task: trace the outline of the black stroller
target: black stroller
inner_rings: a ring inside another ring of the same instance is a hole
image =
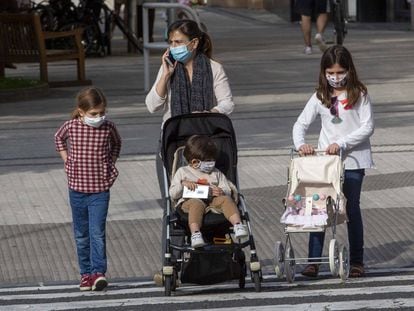
[[[231,121],[227,116],[217,113],[195,113],[173,117],[167,120],[163,127],[161,152],[164,166],[165,201],[166,215],[163,220],[163,237],[164,257],[162,270],[166,296],[170,296],[172,291],[176,290],[178,278],[183,283],[190,283],[202,285],[213,284],[231,280],[239,280],[239,288],[244,288],[247,269],[243,248],[250,247],[250,273],[256,292],[260,291],[262,278],[261,267],[256,251],[247,209],[243,196],[238,193],[237,158],[237,148],[235,134]],[[204,218],[201,231],[208,245],[201,248],[192,248],[190,242],[190,232],[188,226],[188,216],[179,208],[173,209],[168,189],[173,175],[178,168],[186,164],[182,154],[186,140],[194,134],[211,136],[218,148],[220,154],[216,160],[216,167],[223,172],[235,186],[236,199],[242,221],[247,226],[249,233],[248,238],[236,241],[232,234],[231,225],[222,214],[207,213]]]

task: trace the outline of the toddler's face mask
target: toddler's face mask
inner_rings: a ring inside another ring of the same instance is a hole
[[[215,166],[215,161],[200,161],[199,163],[199,167],[197,168],[201,169],[199,170],[205,173],[211,173],[213,170]]]

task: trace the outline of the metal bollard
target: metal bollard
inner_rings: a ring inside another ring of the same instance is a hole
[[[169,9],[171,11],[178,9],[185,10],[200,27],[200,21],[195,11],[191,8],[187,6],[181,4],[175,3],[154,3],[148,2],[143,4],[143,14],[142,18],[143,26],[143,44],[144,66],[144,88],[145,92],[148,92],[150,88],[150,67],[149,60],[150,50],[164,50],[168,48],[168,42],[149,42],[149,34],[148,13],[148,9]]]

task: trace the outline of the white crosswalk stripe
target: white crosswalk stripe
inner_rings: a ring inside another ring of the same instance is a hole
[[[205,310],[207,305],[212,310],[244,311],[251,310],[265,311],[272,310],[340,310],[375,309],[414,308],[414,275],[412,269],[407,269],[406,273],[402,271],[391,275],[379,276],[379,271],[372,272],[365,278],[348,280],[344,285],[338,278],[323,278],[315,280],[299,280],[292,284],[281,281],[276,281],[272,275],[266,276],[262,284],[263,292],[255,293],[251,282],[247,282],[245,290],[239,290],[237,283],[228,283],[209,286],[182,286],[170,297],[164,297],[163,288],[153,286],[152,282],[126,282],[112,283],[106,292],[80,292],[76,285],[68,285],[28,287],[0,288],[0,310],[14,311],[27,310],[35,311],[56,310],[91,310],[95,309],[120,310],[164,310],[166,305],[171,310],[178,310],[182,307],[191,305],[194,310]]]

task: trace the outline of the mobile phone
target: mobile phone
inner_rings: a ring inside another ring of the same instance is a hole
[[[170,65],[168,66],[174,67],[174,63],[175,61],[170,52],[169,55],[166,57],[165,58],[166,62]]]

